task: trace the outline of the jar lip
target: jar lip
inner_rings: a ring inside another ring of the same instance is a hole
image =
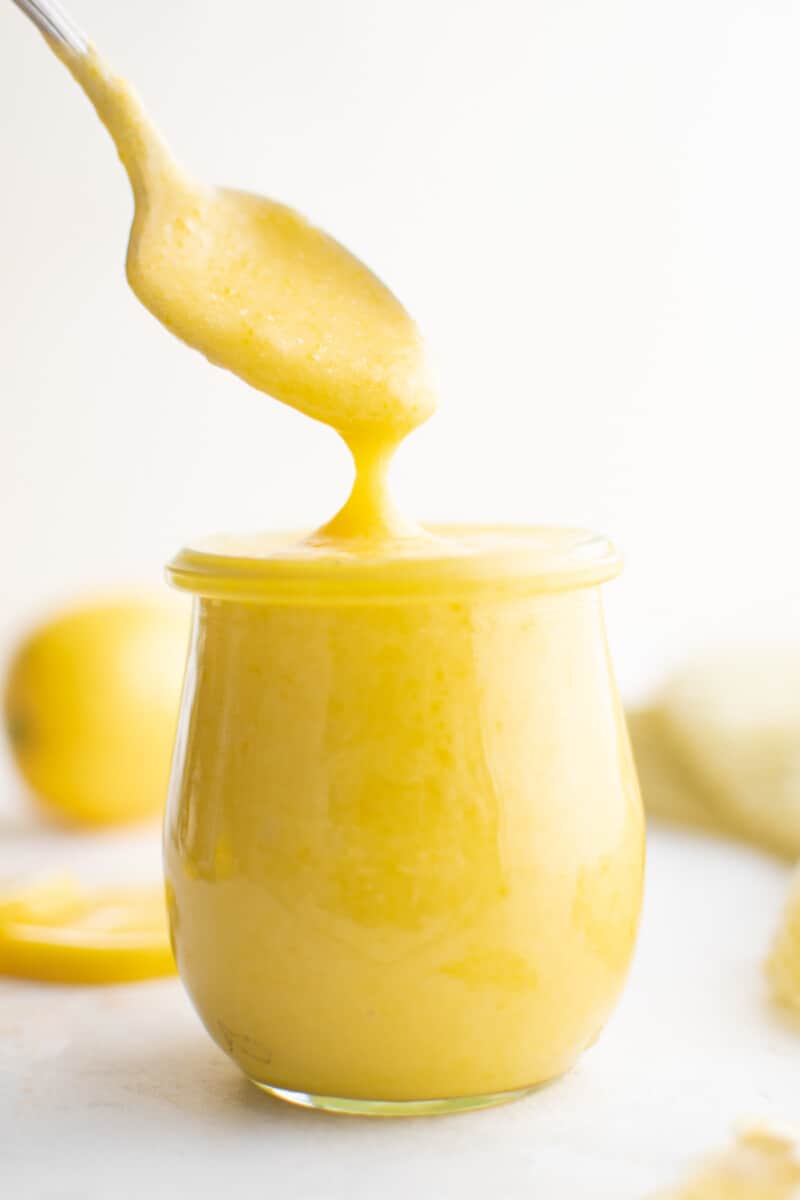
[[[399,601],[484,592],[549,592],[596,586],[618,575],[622,568],[622,557],[608,538],[578,527],[450,524],[425,526],[426,537],[393,542],[391,555],[364,544],[350,550],[340,544],[329,548],[311,544],[295,534],[265,534],[211,537],[182,549],[166,566],[167,579],[175,587],[204,597],[270,603],[288,602],[303,603]]]

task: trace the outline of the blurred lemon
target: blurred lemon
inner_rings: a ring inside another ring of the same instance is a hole
[[[160,812],[165,801],[188,640],[189,612],[179,600],[130,598],[95,603],[74,609],[39,627],[22,645],[11,663],[4,699],[5,722],[16,761],[27,783],[49,808],[74,821],[97,825],[133,821]]]
[[[780,1004],[800,1018],[800,867],[795,873],[778,932],[773,944],[766,968],[773,996]]]

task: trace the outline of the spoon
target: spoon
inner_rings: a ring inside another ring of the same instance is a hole
[[[294,210],[264,197],[198,183],[180,168],[131,88],[111,71],[90,42],[52,0],[14,0],[20,9],[35,23],[91,101],[113,139],[132,186],[135,204],[126,260],[127,281],[141,302],[167,329],[214,364],[229,370],[257,389],[336,429],[356,460],[356,480],[348,504],[326,529],[326,536],[408,536],[412,528],[394,511],[385,480],[393,451],[405,435],[429,417],[435,406],[435,392],[423,343],[415,323],[391,291],[353,254]]]
[[[88,48],[88,39],[57,5],[51,0],[13,0],[19,9],[26,14],[42,33],[55,40],[74,53],[84,55]]]
[[[89,40],[52,0],[13,0],[37,26],[90,99],[112,137],[132,185],[135,207],[126,262],[128,282],[141,302],[176,336],[256,388],[338,430],[354,453],[371,463],[382,464],[402,437],[431,414],[436,401],[424,349],[416,324],[390,290],[354,255],[291,208],[264,197],[203,185],[181,170],[130,87],[108,68]]]

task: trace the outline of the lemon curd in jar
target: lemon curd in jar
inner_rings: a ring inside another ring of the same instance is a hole
[[[642,818],[630,751],[605,642],[598,587],[619,570],[616,554],[604,540],[566,529],[419,529],[395,509],[386,479],[399,442],[432,414],[437,400],[424,344],[412,319],[386,285],[338,243],[287,207],[269,199],[200,184],[178,165],[132,91],[90,47],[85,55],[54,46],[90,99],[116,144],[135,196],[126,272],[134,292],[163,325],[218,366],[340,433],[357,468],[352,493],[340,512],[309,538],[232,539],[179,554],[169,568],[173,583],[195,595],[194,622],[165,828],[165,864],[172,936],[180,975],[211,1035],[259,1086],[302,1104],[365,1113],[444,1111],[498,1102],[563,1072],[597,1035],[622,984],[634,941],[642,884]]]
[[[174,943],[180,973],[210,1034],[254,1082],[289,1099],[335,1109],[370,1112],[429,1111],[491,1104],[558,1075],[596,1038],[622,985],[634,943],[642,885],[643,829],[639,797],[604,634],[599,585],[619,568],[610,544],[572,530],[449,530],[386,555],[254,540],[182,552],[170,566],[172,581],[196,594],[194,628],[166,823],[165,856]]]

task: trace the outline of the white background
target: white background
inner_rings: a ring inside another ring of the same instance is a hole
[[[642,695],[674,660],[709,641],[796,639],[800,596],[795,504],[798,446],[800,9],[788,0],[537,0],[168,0],[70,0],[71,9],[110,59],[136,83],[176,151],[200,177],[264,192],[303,209],[378,269],[420,320],[439,362],[442,412],[405,446],[394,473],[400,498],[417,517],[579,523],[611,533],[628,555],[627,573],[607,591],[612,643],[626,696]],[[376,1125],[300,1114],[258,1098],[203,1035],[176,981],[130,988],[52,990],[0,980],[0,1152],[11,1191],[23,1200],[280,1194],[301,1200],[498,1196],[498,1200],[639,1200],[680,1175],[694,1156],[724,1143],[738,1118],[796,1118],[800,1040],[767,1005],[760,967],[786,891],[786,868],[746,850],[662,832],[651,837],[644,921],[631,983],[605,1037],[567,1080],[512,1108],[447,1120]],[[162,563],[187,537],[214,529],[313,526],[334,509],[348,487],[348,460],[332,434],[214,370],[166,334],[126,290],[122,267],[131,206],[124,174],[86,101],[11,4],[0,3],[0,656],[35,615],[74,594],[128,580],[160,583]],[[38,827],[5,768],[0,799],[0,877],[63,862],[85,874],[157,873],[157,832],[84,838]]]
[[[624,691],[636,696],[691,647],[708,641],[795,637],[800,601],[796,524],[800,328],[797,117],[800,110],[800,6],[787,0],[602,0],[224,0],[139,0],[134,4],[71,0],[71,10],[112,62],[134,81],[178,155],[201,178],[261,191],[298,207],[349,245],[386,279],[420,321],[436,357],[443,390],[441,412],[403,449],[394,473],[400,498],[417,517],[585,524],[612,535],[627,555],[627,574],[607,592],[612,641]],[[348,489],[349,462],[335,435],[210,367],[168,335],[128,292],[122,269],[132,201],[111,143],[72,81],[11,4],[0,5],[0,481],[4,600],[0,638],[61,597],[121,579],[160,579],[161,564],[187,538],[210,530],[313,526],[331,512]]]

